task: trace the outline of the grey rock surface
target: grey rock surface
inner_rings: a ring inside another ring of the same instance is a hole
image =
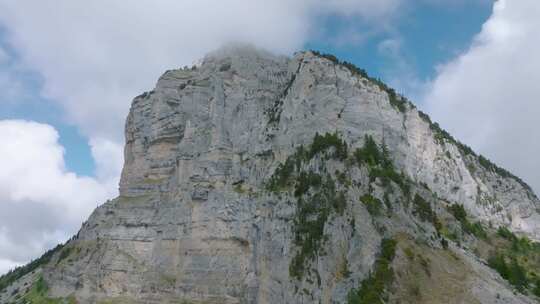
[[[310,265],[316,274],[300,280],[289,277],[289,266],[295,253],[293,224],[297,210],[292,192],[273,193],[266,190],[265,186],[277,167],[293,154],[300,145],[309,145],[316,134],[337,133],[347,142],[351,150],[362,146],[366,134],[387,146],[397,167],[420,188],[427,188],[436,195],[440,210],[448,203],[462,203],[469,213],[486,225],[503,226],[535,240],[540,240],[540,201],[526,185],[512,176],[503,176],[482,165],[476,155],[467,155],[453,142],[440,139],[430,123],[408,102],[404,113],[391,104],[389,94],[367,78],[354,74],[347,68],[310,52],[299,52],[291,58],[277,56],[249,47],[228,47],[210,54],[194,69],[171,70],[164,73],[153,90],[134,98],[126,123],[125,163],[120,184],[120,196],[96,209],[69,246],[76,248],[74,256],[44,269],[44,275],[50,286],[51,296],[59,297],[76,296],[80,303],[96,303],[107,300],[130,303],[344,303],[349,291],[368,275],[375,260],[381,238],[397,233],[406,233],[429,239],[434,227],[417,222],[406,207],[395,207],[393,218],[373,219],[358,198],[370,188],[382,199],[384,190],[376,184],[370,184],[368,173],[360,168],[350,168],[342,162],[317,157],[305,166],[323,172],[349,172],[353,185],[347,189],[345,214],[332,214],[324,226],[324,234],[329,236],[323,251]],[[471,286],[480,303],[491,303],[497,293],[503,294],[508,303],[534,303],[526,297],[513,297],[509,287],[492,271],[472,256],[464,255],[474,272],[485,274]],[[339,265],[345,259],[351,275],[345,279],[338,274]]]

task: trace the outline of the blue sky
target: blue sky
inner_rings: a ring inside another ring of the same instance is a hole
[[[540,26],[540,2],[536,0],[343,0],[337,1],[315,0],[225,0],[158,0],[96,0],[82,4],[68,0],[58,0],[53,7],[45,1],[21,0],[0,0],[0,140],[8,145],[0,146],[0,239],[0,273],[25,262],[74,234],[95,206],[115,196],[123,160],[123,125],[133,97],[152,89],[157,79],[165,70],[192,64],[207,53],[229,42],[246,42],[277,53],[288,54],[304,49],[315,49],[354,63],[402,92],[457,138],[529,182],[536,191],[540,191],[540,141],[537,136],[539,115],[540,47],[537,31]],[[32,151],[19,154],[12,151]],[[31,220],[37,216],[43,220]]]
[[[11,96],[7,94],[0,95],[0,120],[7,119],[14,119],[29,120],[47,124],[54,126],[60,135],[59,140],[60,144],[65,148],[65,161],[67,169],[81,175],[92,176],[95,174],[95,164],[90,152],[90,147],[87,140],[78,129],[77,126],[71,123],[65,118],[65,114],[63,110],[59,105],[44,97],[41,93],[43,82],[42,76],[37,72],[18,67],[18,56],[17,51],[13,50],[6,41],[6,30],[0,30],[0,48],[9,54],[11,60],[0,64],[0,69],[8,69],[14,72],[14,82],[20,85],[20,90],[24,90],[24,94],[17,94],[17,96]]]

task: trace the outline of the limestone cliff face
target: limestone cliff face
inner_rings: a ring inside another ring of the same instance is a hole
[[[394,108],[389,101],[388,94],[366,79],[352,75],[350,70],[309,52],[297,54],[294,58],[279,58],[249,49],[227,49],[208,55],[196,70],[175,70],[166,72],[159,80],[155,90],[135,98],[126,125],[126,161],[120,188],[122,196],[131,196],[156,192],[166,193],[181,192],[182,199],[206,201],[214,186],[244,181],[257,188],[271,175],[273,167],[295,151],[296,146],[309,144],[316,133],[338,132],[353,147],[361,145],[366,134],[387,145],[399,167],[416,182],[425,184],[443,200],[462,203],[474,214],[485,221],[497,225],[505,225],[540,240],[539,201],[532,191],[512,177],[505,178],[481,165],[476,156],[466,155],[453,143],[439,139],[426,120],[416,110],[408,105],[405,114]]]
[[[432,250],[441,250],[432,222],[421,220],[408,202],[415,194],[428,197],[434,213],[443,218],[449,204],[462,203],[469,215],[487,227],[504,226],[517,233],[540,241],[540,201],[522,181],[498,169],[446,136],[411,104],[349,68],[312,52],[296,53],[293,58],[279,57],[247,47],[222,49],[206,56],[197,68],[167,71],[158,81],[155,89],[134,98],[126,124],[125,163],[120,184],[120,196],[96,209],[74,240],[70,242],[72,258],[62,259],[44,268],[44,278],[49,282],[50,294],[57,297],[75,296],[81,304],[111,300],[135,303],[345,303],[349,292],[357,287],[373,268],[383,238],[420,239]],[[299,198],[315,201],[314,210],[318,210],[320,196],[298,196],[291,190],[270,191],[268,186],[278,167],[296,154],[299,147],[310,147],[317,134],[338,134],[351,152],[365,145],[366,135],[386,147],[397,171],[402,172],[410,185],[406,189],[394,181],[388,186],[370,175],[369,170],[350,161],[317,154],[296,165],[297,170],[316,172],[325,179],[346,179],[332,188],[344,199],[344,206],[324,210],[323,240],[317,243],[316,254],[302,258],[301,276],[291,270],[303,248],[297,239],[300,221],[320,216],[307,207],[308,216],[299,220]],[[466,303],[533,303],[527,297],[513,294],[504,281],[467,251],[451,242],[450,247],[462,260],[469,275],[457,280],[470,287],[462,295]],[[359,199],[367,193],[385,203],[390,215],[378,217]]]

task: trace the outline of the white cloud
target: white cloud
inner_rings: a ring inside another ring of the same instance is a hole
[[[25,262],[40,255],[45,249],[65,240],[76,232],[82,222],[99,203],[114,195],[116,187],[111,188],[92,178],[78,176],[66,170],[63,157],[64,149],[58,142],[58,134],[54,128],[45,124],[19,120],[0,120],[0,141],[6,144],[0,145],[0,225],[0,272],[11,266]]]
[[[499,0],[494,5],[493,13],[475,39],[469,50],[447,64],[439,67],[437,76],[431,85],[425,100],[428,110],[438,121],[452,133],[524,179],[540,193],[540,143],[538,119],[540,115],[540,86],[540,41],[537,37],[540,26],[540,2],[536,0],[509,1]]]

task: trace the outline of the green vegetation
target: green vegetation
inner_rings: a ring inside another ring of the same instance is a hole
[[[436,213],[431,209],[431,204],[422,197],[420,195],[416,194],[413,201],[413,214],[419,217],[423,221],[432,223],[438,233],[442,229],[442,225],[438,218]]]
[[[374,78],[369,76],[366,71],[349,62],[345,61],[340,61],[338,58],[331,54],[327,54],[312,50],[311,52],[315,55],[329,60],[335,64],[342,66],[348,69],[353,75],[358,76],[365,78],[369,80],[376,85],[383,91],[385,91],[388,95],[390,103],[393,107],[399,110],[400,112],[405,113],[407,110],[406,104],[412,104],[405,98],[397,94],[394,89],[391,88],[379,79]]]
[[[56,247],[48,251],[39,258],[35,260],[31,261],[31,262],[24,266],[18,267],[10,271],[6,274],[0,277],[0,291],[4,290],[7,287],[11,285],[11,284],[25,275],[34,271],[38,268],[48,263],[51,259],[54,254],[63,248],[64,245],[57,245]]]
[[[384,187],[388,188],[391,181],[397,184],[405,195],[408,196],[410,192],[410,188],[409,181],[403,173],[398,173],[395,169],[387,147],[383,144],[380,149],[371,136],[367,135],[366,134],[363,147],[357,149],[354,153],[354,157],[358,165],[364,165],[368,167],[370,179],[373,183],[379,177]]]
[[[331,213],[343,214],[346,204],[345,193],[336,190],[335,182],[330,175],[322,176],[312,172],[306,173],[301,171],[299,180],[296,184],[295,196],[297,196],[297,211],[295,216],[293,229],[294,233],[294,244],[298,247],[298,251],[291,261],[289,268],[290,276],[300,280],[304,275],[307,269],[308,263],[321,253],[320,251],[325,240],[324,229],[326,223]]]
[[[413,201],[413,214],[417,216],[423,221],[433,222],[436,216],[435,212],[431,209],[431,204],[424,199],[420,195],[416,194]]]
[[[524,292],[528,286],[528,282],[525,269],[519,264],[515,258],[508,257],[500,253],[494,255],[488,259],[488,265],[494,269],[505,279],[509,281],[509,283],[516,287],[520,292]],[[508,259],[511,262],[507,262]]]
[[[331,54],[323,53],[313,50],[311,50],[312,53],[317,56],[328,59],[329,60],[336,64],[341,65],[345,67],[350,70],[350,72],[354,75],[360,76],[364,78],[371,79],[371,78],[364,69],[359,68],[355,65],[346,61],[340,61],[338,58]]]
[[[386,302],[387,298],[386,292],[388,287],[391,285],[394,279],[394,273],[391,264],[395,254],[396,246],[397,242],[392,239],[383,239],[381,243],[381,251],[375,263],[373,271],[368,276],[365,280],[362,281],[360,287],[349,292],[347,299],[347,304],[382,304]]]
[[[534,295],[539,295],[540,289],[538,274],[534,271],[539,271],[540,261],[540,244],[533,242],[526,237],[519,237],[504,227],[499,227],[496,234],[507,242],[500,244],[491,253],[488,259],[488,265],[494,269],[520,292],[525,293],[529,289]]]
[[[346,161],[349,157],[347,143],[339,137],[337,133],[328,133],[323,135],[316,134],[311,145],[298,147],[295,153],[277,168],[266,185],[267,190],[275,193],[283,191],[292,192],[296,200],[296,212],[293,227],[294,236],[293,243],[297,249],[289,266],[289,273],[291,277],[300,280],[307,274],[311,274],[310,264],[317,256],[324,254],[323,250],[326,239],[324,232],[325,225],[331,215],[342,215],[346,207],[346,190],[338,190],[338,185],[345,189],[350,183],[347,173],[336,171],[335,177],[328,173],[322,173],[313,169],[307,169],[305,165],[317,156],[324,160],[333,159],[339,161]],[[380,148],[370,136],[366,136],[364,146],[354,152],[352,159],[360,166],[366,166],[369,171],[371,182],[380,179],[385,187],[389,187],[391,182],[396,183],[407,196],[409,192],[409,180],[395,170],[388,150],[383,144]],[[362,197],[361,200],[372,215],[378,215],[383,205],[381,201],[368,194]],[[382,264],[380,271],[375,273],[373,280],[377,280],[384,272],[384,259],[379,259]],[[385,202],[389,206],[388,195],[385,195]],[[387,246],[388,242],[384,242],[383,250]]]
[[[538,280],[537,278],[535,285],[536,285],[534,289],[533,290],[533,294],[538,297],[540,297],[540,277]]]
[[[497,233],[500,236],[511,242],[511,248],[512,252],[517,253],[525,253],[537,250],[540,246],[540,244],[532,242],[531,240],[526,237],[519,237],[517,236],[506,228],[502,226],[498,228]]]
[[[373,216],[379,216],[381,213],[381,211],[383,204],[380,200],[376,198],[369,194],[365,194],[360,198],[361,202],[365,205],[369,213]]]
[[[460,238],[456,230],[452,229],[453,230],[448,229],[448,227],[444,225],[440,225],[442,226],[439,232],[440,232],[441,236],[455,242],[459,245],[460,243]]]
[[[306,193],[311,187],[316,188],[320,187],[322,183],[322,176],[312,171],[307,172],[301,171],[296,180],[294,193],[295,197],[300,197]]]
[[[331,149],[331,153],[327,156],[333,159],[344,161],[347,157],[348,149],[346,142],[340,139],[336,131],[336,133],[320,135],[317,132],[312,143],[307,149],[302,146],[298,147],[295,153],[286,160],[285,163],[279,165],[268,183],[267,189],[273,192],[277,192],[290,186],[290,182],[293,177],[294,173],[301,170],[301,165],[308,162],[315,157],[315,155],[322,153],[326,153]],[[313,178],[313,176],[305,176],[302,178]],[[304,193],[302,189],[301,194]]]
[[[350,179],[346,173],[345,172],[341,172],[338,170],[336,170],[335,173],[336,178],[339,183],[348,187],[352,185],[352,183]]]
[[[517,238],[514,234],[505,227],[502,226],[498,228],[497,233],[500,236],[505,239],[512,241]]]
[[[57,303],[57,301],[45,299],[48,288],[43,278],[40,276],[38,280],[33,284],[29,291],[24,297],[25,302],[34,303]]]
[[[347,144],[339,138],[337,133],[321,135],[316,134],[312,144],[305,148],[301,146],[282,164],[276,170],[267,185],[267,189],[272,192],[292,189],[296,200],[296,213],[293,226],[294,236],[294,244],[298,249],[289,266],[290,276],[297,279],[302,279],[308,268],[309,263],[319,254],[325,240],[324,227],[330,215],[335,214],[342,215],[346,207],[346,193],[337,189],[335,179],[329,174],[321,174],[312,170],[307,171],[303,169],[303,164],[308,162],[318,155],[326,159],[330,158],[342,161],[346,159],[348,154]],[[347,180],[341,173],[338,180]]]
[[[61,250],[58,258],[56,264],[57,265],[64,260],[70,256],[73,251],[74,248],[71,246],[63,246],[65,247]]]
[[[315,155],[319,153],[327,150],[330,148],[334,147],[334,152],[331,158],[337,159],[342,161],[346,159],[348,155],[348,147],[346,142],[340,138],[337,132],[333,133],[327,133],[324,135],[319,135],[317,132],[309,150],[307,152],[306,159],[312,159]]]
[[[380,150],[378,146],[372,137],[366,134],[364,141],[364,145],[362,148],[358,148],[355,152],[354,155],[356,159],[359,164],[364,164],[370,167],[375,167],[381,165],[385,167],[388,166],[391,161],[386,158]]]
[[[29,290],[22,298],[21,303],[34,304],[59,304],[63,303],[72,304],[78,303],[73,296],[66,298],[68,299],[55,298],[51,298],[47,297],[48,287],[45,281],[41,275],[37,281],[33,284]]]
[[[487,239],[487,234],[485,230],[482,225],[478,222],[472,223],[467,219],[467,215],[466,211],[463,206],[464,205],[458,204],[454,204],[449,207],[449,211],[460,223],[461,227],[464,232],[475,236],[479,238]]]
[[[289,181],[293,176],[295,168],[295,164],[294,159],[297,155],[295,154],[277,167],[267,185],[267,189],[273,192],[277,192],[289,186]]]
[[[487,241],[487,234],[484,228],[480,222],[471,223],[467,221],[467,222],[461,224],[465,232],[473,235],[479,238],[486,239]]]

